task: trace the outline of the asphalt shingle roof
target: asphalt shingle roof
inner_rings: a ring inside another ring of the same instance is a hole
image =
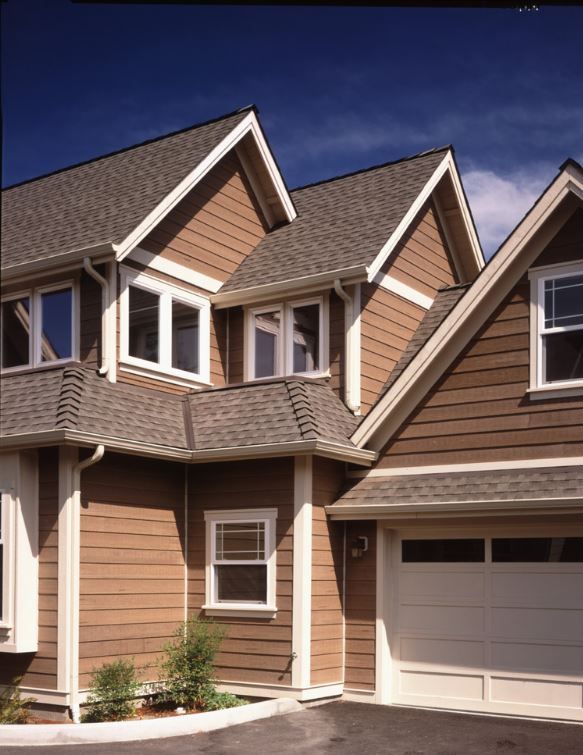
[[[349,439],[356,426],[356,420],[328,386],[321,381],[286,378],[218,389],[194,391],[184,396],[118,383],[110,383],[91,370],[80,366],[3,376],[0,409],[0,428],[2,436],[58,429],[71,429],[107,437],[125,439],[193,451],[317,439],[330,441],[348,448],[355,448]]]
[[[350,489],[345,492],[334,505],[335,508],[358,506],[377,506],[381,507],[403,505],[466,502],[484,502],[525,501],[550,498],[583,498],[583,466],[565,466],[561,467],[529,468],[506,470],[490,470],[482,472],[429,474],[363,478]]]
[[[2,236],[1,243],[2,267],[53,256],[95,245],[121,242],[158,204],[177,184],[207,156],[249,112],[244,110],[207,123],[60,171],[2,190]]]
[[[275,229],[265,236],[221,288],[221,293],[313,275],[372,263],[383,246],[396,228],[442,160],[449,146],[417,156],[295,190],[290,192],[299,216],[290,223]]]

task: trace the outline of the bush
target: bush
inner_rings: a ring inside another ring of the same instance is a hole
[[[106,664],[93,671],[89,695],[87,699],[88,707],[82,717],[82,722],[99,722],[124,720],[135,716],[136,703],[135,699],[141,686],[136,676],[136,670],[133,659],[129,661],[120,660]]]
[[[19,687],[20,682],[22,677],[16,677],[12,681],[5,689],[0,692],[0,724],[26,724],[30,714],[28,708],[31,704],[35,702],[35,698],[22,698]]]
[[[168,702],[191,709],[195,707],[206,709],[206,700],[216,696],[213,661],[224,635],[223,629],[210,620],[190,618],[179,626],[175,632],[173,641],[165,646],[165,658],[160,665],[164,686],[159,699],[164,702]]]
[[[247,701],[227,692],[219,692],[214,690],[204,698],[204,709],[207,711],[211,711],[228,708],[237,707],[248,704]]]

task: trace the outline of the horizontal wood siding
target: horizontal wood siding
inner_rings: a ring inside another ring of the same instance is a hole
[[[200,182],[158,225],[139,245],[144,248],[165,258],[222,281],[227,279],[256,246],[266,233],[264,220],[246,176],[236,155],[231,152],[221,160]]]
[[[53,690],[57,688],[57,634],[58,584],[58,448],[45,448],[38,451],[39,492],[39,644],[37,653],[17,654],[0,654],[0,684],[8,683],[15,677],[22,677],[21,686]]]
[[[160,656],[162,647],[184,616],[184,466],[172,463],[106,453],[103,460],[82,474],[80,610],[80,688],[87,688],[91,671],[104,663],[120,658],[134,659],[143,680],[157,679],[156,659]]]
[[[189,515],[188,558],[189,570],[188,597],[189,613],[199,615],[205,600],[205,530],[204,513],[207,509],[278,508],[276,532],[277,552],[277,615],[275,619],[237,618],[217,618],[216,621],[224,625],[227,634],[217,659],[217,676],[222,681],[245,682],[264,684],[287,685],[291,684],[292,616],[293,495],[293,459],[284,459],[229,462],[190,467],[189,476]]]
[[[102,304],[102,290],[100,285],[84,271],[80,278],[80,361],[89,366],[98,366],[101,361],[101,326]],[[106,275],[105,266],[97,266],[99,274]]]
[[[335,501],[344,481],[343,464],[315,456],[313,470],[312,598],[311,665],[311,684],[339,683],[343,681],[343,625],[342,602],[343,563],[343,524],[328,520],[324,507]]]
[[[227,310],[227,323],[229,360],[228,383],[233,384],[243,382],[244,376],[244,314],[242,308],[236,307]]]
[[[513,289],[396,434],[384,451],[379,466],[406,466],[574,456],[583,454],[583,397],[532,400],[527,392],[529,384],[529,313],[530,287],[526,275]],[[583,235],[582,211],[566,225],[536,262],[534,266],[573,260],[573,251],[578,247],[580,260]]]
[[[351,521],[346,524],[347,529],[346,536],[347,543],[345,605],[345,689],[375,690],[375,632],[376,610],[376,522],[366,521]],[[368,537],[368,549],[361,558],[352,558],[350,544],[359,536]]]

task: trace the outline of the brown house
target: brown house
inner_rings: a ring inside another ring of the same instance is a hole
[[[21,184],[3,191],[0,685],[22,674],[22,687],[42,704],[79,715],[92,669],[119,657],[134,657],[145,683],[155,681],[160,650],[182,618],[198,613],[228,625],[218,660],[218,675],[224,689],[258,697],[290,696],[306,700],[344,695],[360,700],[583,720],[583,170],[571,160],[486,267],[450,147],[288,191],[252,107],[202,125]]]

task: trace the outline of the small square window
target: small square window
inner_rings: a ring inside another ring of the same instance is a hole
[[[255,345],[255,358],[254,373],[256,378],[269,377],[279,374],[279,360],[281,329],[281,311],[276,311],[256,314],[254,331]]]
[[[30,365],[30,354],[31,324],[30,309],[30,297],[23,297],[2,302],[1,308],[2,316],[2,368],[9,368]]]

